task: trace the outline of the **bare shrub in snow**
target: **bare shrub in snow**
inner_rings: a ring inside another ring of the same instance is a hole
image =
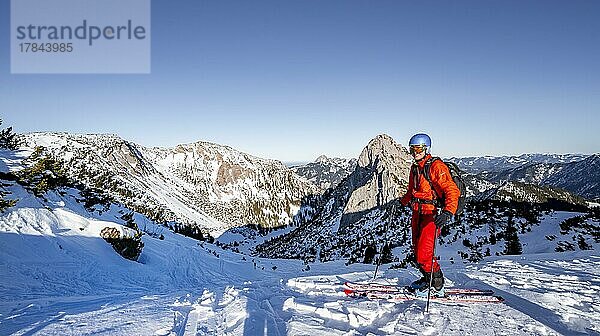
[[[100,236],[110,244],[112,245],[113,249],[123,257],[133,261],[137,261],[142,251],[144,244],[141,240],[141,232],[138,231],[134,236],[125,236],[121,237],[120,231],[113,227],[106,227],[101,231]]]

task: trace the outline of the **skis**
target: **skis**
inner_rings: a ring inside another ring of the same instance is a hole
[[[350,297],[360,297],[375,300],[407,301],[412,300],[424,300],[427,298],[418,296],[408,289],[404,287],[400,287],[391,285],[345,282],[345,286],[344,293]],[[502,297],[494,295],[492,290],[466,289],[450,288],[445,290],[446,294],[442,297],[431,297],[431,302],[454,303],[501,303],[505,300]]]
[[[343,285],[349,289],[360,291],[368,291],[372,290],[374,291],[389,292],[400,292],[409,291],[406,287],[373,283],[360,283],[350,282],[346,281]],[[493,290],[468,289],[454,288],[449,288],[445,290],[447,294],[459,294],[482,295],[493,295]]]

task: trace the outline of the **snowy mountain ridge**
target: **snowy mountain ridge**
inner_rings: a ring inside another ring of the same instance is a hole
[[[357,160],[355,159],[334,158],[330,158],[324,155],[320,155],[315,161],[303,165],[293,166],[292,168],[296,174],[305,178],[321,188],[323,191],[336,186],[355,169]]]
[[[531,164],[538,163],[554,164],[557,163],[569,163],[583,160],[589,156],[584,154],[553,154],[534,153],[530,154],[524,154],[517,156],[492,156],[470,157],[451,157],[446,160],[456,163],[459,167],[467,172],[474,174],[484,172],[495,172]]]
[[[586,199],[596,199],[600,198],[600,155],[595,154],[588,156],[582,160],[565,163],[529,163],[519,166],[493,172],[486,172],[478,174],[477,176],[496,184],[508,181],[526,183],[563,189]]]
[[[43,146],[47,152],[63,162],[68,174],[71,178],[88,186],[107,191],[115,200],[160,222],[176,221],[193,224],[212,232],[221,232],[230,227],[248,224],[258,224],[269,227],[291,224],[304,196],[316,193],[317,187],[296,175],[279,161],[263,159],[240,152],[230,147],[203,142],[177,146],[173,148],[148,148],[124,140],[114,135],[78,135],[62,133],[31,133],[23,135],[29,151],[38,146]]]
[[[553,200],[557,200],[565,202],[569,204],[578,205],[586,205],[587,203],[584,199],[566,191],[554,188],[540,186],[533,184],[509,181],[506,181],[501,183],[498,187],[494,187],[486,190],[474,196],[473,199],[480,200],[492,200],[534,203],[545,203]]]
[[[278,161],[263,159],[240,152],[230,147],[201,141],[169,148],[149,148],[126,141],[115,135],[81,135],[62,133],[31,133],[23,136],[26,144],[25,150],[31,153],[36,146],[43,146],[47,152],[64,162],[67,173],[73,180],[106,192],[115,200],[159,222],[177,222],[191,224],[218,235],[229,228],[253,224],[269,227],[279,227],[309,218],[314,204],[326,189],[337,186],[357,170],[357,163],[361,158],[351,160],[322,157],[310,164],[290,169]],[[387,165],[384,171],[396,171],[392,190],[396,188],[395,196],[402,194],[406,185],[398,182],[406,179],[411,158],[403,148],[403,159]],[[502,182],[476,176],[469,178],[469,196],[499,188]],[[370,197],[358,189],[348,200],[348,204],[367,204]],[[361,173],[357,172],[342,189],[354,188],[359,182]],[[342,226],[351,218],[351,207],[344,211]],[[544,174],[546,180],[553,177],[562,184],[570,179],[559,180],[556,174]],[[588,184],[581,186],[593,194],[597,188]],[[556,160],[566,160],[575,156],[553,157]],[[373,192],[378,188],[370,187],[361,190]],[[544,155],[529,155],[540,160]],[[392,200],[388,194],[385,199]]]

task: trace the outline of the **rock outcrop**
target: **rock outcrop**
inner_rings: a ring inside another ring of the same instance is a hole
[[[342,226],[350,222],[356,221],[356,216],[377,208],[383,207],[402,196],[406,190],[412,159],[407,150],[396,142],[389,136],[384,134],[376,137],[364,148],[358,159],[357,167],[348,180],[351,192],[343,213]]]

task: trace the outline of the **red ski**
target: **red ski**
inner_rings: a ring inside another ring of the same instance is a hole
[[[411,293],[406,287],[400,286],[382,284],[374,283],[365,283],[345,282],[344,285],[348,289],[356,291],[376,291],[380,292],[401,293]],[[490,290],[472,289],[458,288],[446,288],[445,291],[447,295],[472,295],[491,296],[494,292]]]
[[[347,296],[357,298],[365,298],[373,300],[405,301],[416,300],[427,300],[427,297],[418,296],[408,291],[390,291],[366,290],[351,289],[347,288],[343,290]],[[442,297],[432,297],[429,299],[433,302],[448,303],[501,303],[505,301],[502,297],[491,294],[483,294],[479,293],[475,294],[469,293],[455,293],[446,291],[446,295]]]

